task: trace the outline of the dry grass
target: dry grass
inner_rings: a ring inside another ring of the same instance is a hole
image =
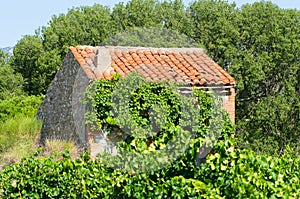
[[[55,153],[56,152],[60,152],[69,151],[72,158],[73,159],[75,159],[79,157],[80,156],[80,152],[77,146],[72,141],[56,140],[51,140],[47,139],[45,143],[45,147],[41,155],[43,157],[48,157]],[[59,159],[62,156],[58,156]]]

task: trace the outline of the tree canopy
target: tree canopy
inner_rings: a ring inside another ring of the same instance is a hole
[[[23,80],[21,74],[15,73],[14,69],[13,68],[9,62],[9,58],[7,54],[0,50],[0,100],[2,100],[10,97],[13,95],[19,95],[23,93],[22,90],[22,86]]]
[[[101,45],[116,46],[135,46],[163,48],[180,48],[187,47],[185,48],[192,47],[200,47],[200,45],[191,38],[184,34],[179,32],[179,31],[163,28],[152,27],[148,28],[142,27],[136,27],[129,30],[121,32],[108,39],[104,40]]]
[[[287,144],[292,144],[296,150],[299,144],[300,120],[299,100],[300,90],[300,11],[290,9],[283,9],[270,2],[263,1],[245,5],[240,8],[233,4],[220,0],[198,0],[187,6],[180,0],[163,1],[147,0],[132,0],[127,3],[116,4],[112,9],[98,4],[70,9],[67,13],[53,16],[47,25],[39,29],[35,35],[23,37],[15,47],[11,63],[14,70],[22,74],[24,80],[23,89],[29,94],[36,94],[45,93],[69,47],[73,45],[99,45],[116,38],[122,33],[144,29],[148,30],[153,39],[160,34],[150,32],[156,28],[175,31],[180,34],[184,34],[190,39],[206,49],[207,53],[237,80],[236,113],[237,137],[241,140],[240,147],[250,147],[258,151],[267,153],[282,152]],[[127,41],[136,39],[134,34],[126,34]],[[276,147],[264,147],[270,143]]]

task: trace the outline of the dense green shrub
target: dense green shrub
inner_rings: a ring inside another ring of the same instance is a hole
[[[0,175],[0,197],[3,198],[299,198],[300,180],[299,182],[300,168],[300,159],[292,157],[288,155],[280,158],[272,158],[268,156],[258,156],[253,152],[249,150],[240,150],[232,148],[232,141],[219,141],[215,148],[218,152],[209,156],[206,163],[199,166],[190,167],[184,163],[181,159],[159,170],[146,173],[134,174],[127,173],[120,170],[105,167],[101,162],[93,161],[89,158],[89,154],[85,154],[80,158],[74,161],[70,157],[69,153],[65,152],[62,159],[54,161],[55,155],[49,158],[39,158],[33,157],[22,160],[21,164],[17,164],[7,167]],[[190,152],[191,149],[187,150],[186,155]]]
[[[8,119],[11,118],[15,117],[17,115],[21,115],[31,117],[35,117],[35,116],[40,105],[42,100],[43,96],[15,96],[4,100],[0,100],[0,122],[3,122]]]
[[[248,150],[243,150],[235,149],[231,147],[229,148],[219,145],[216,153],[208,157],[206,164],[202,164],[197,173],[196,178],[206,184],[210,184],[214,188],[219,190],[221,195],[227,198],[300,198],[300,182],[299,178],[300,174],[300,156],[296,157],[291,155],[286,154],[280,158],[276,157],[260,155],[258,156],[254,151]]]

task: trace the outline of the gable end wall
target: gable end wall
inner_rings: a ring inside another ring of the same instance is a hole
[[[62,66],[57,73],[49,88],[37,113],[37,118],[43,121],[40,139],[40,143],[44,144],[46,139],[50,139],[69,140],[74,142],[78,145],[84,147],[86,146],[85,123],[84,117],[85,111],[85,106],[81,102],[83,98],[83,94],[89,83],[89,79],[83,71],[71,52],[69,50],[62,64]]]

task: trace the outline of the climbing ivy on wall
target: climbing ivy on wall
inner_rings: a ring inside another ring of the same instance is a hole
[[[189,122],[185,117],[192,117],[197,118],[197,125],[208,125],[214,110],[214,117],[218,116],[222,116],[223,122],[229,125],[229,119],[225,111],[222,110],[220,99],[213,94],[206,94],[202,91],[198,89],[192,89],[192,92],[186,96],[180,94],[179,89],[180,85],[176,85],[170,82],[148,82],[143,77],[136,73],[132,73],[124,78],[120,78],[120,75],[115,75],[110,79],[102,79],[95,81],[90,85],[85,94],[86,96],[84,103],[88,105],[88,111],[86,115],[87,123],[92,125],[93,128],[100,129],[107,128],[109,131],[118,124],[126,125],[122,121],[118,121],[118,117],[123,114],[121,109],[126,108],[130,110],[125,110],[128,122],[134,122],[138,125],[145,127],[151,125],[151,120],[153,123],[153,119],[160,123],[164,123],[164,127],[169,124],[180,125],[187,125],[185,124],[180,124],[180,120],[185,120],[185,122]],[[154,117],[153,113],[159,113],[165,116],[162,118],[158,115]],[[184,112],[190,115],[188,116],[183,116]],[[183,111],[189,107],[189,112]],[[165,121],[157,121],[163,118]],[[156,108],[160,110],[153,110]]]
[[[124,137],[123,141],[118,142],[118,152],[119,156],[112,157],[106,154],[100,156],[107,165],[114,166],[122,164],[128,171],[136,171],[137,167],[141,170],[147,170],[156,169],[169,163],[176,160],[189,146],[190,142],[194,139],[207,137],[206,147],[212,147],[216,139],[221,139],[233,133],[233,127],[226,113],[221,108],[220,100],[212,95],[209,95],[197,89],[193,90],[188,96],[182,95],[178,91],[180,85],[176,85],[169,82],[148,82],[140,75],[133,73],[125,78],[120,79],[120,76],[115,76],[110,80],[99,80],[94,82],[88,89],[86,95],[86,102],[89,106],[89,111],[87,114],[87,122],[92,125],[92,129],[104,130],[111,134],[118,134]],[[157,162],[157,157],[160,157],[161,162]]]

